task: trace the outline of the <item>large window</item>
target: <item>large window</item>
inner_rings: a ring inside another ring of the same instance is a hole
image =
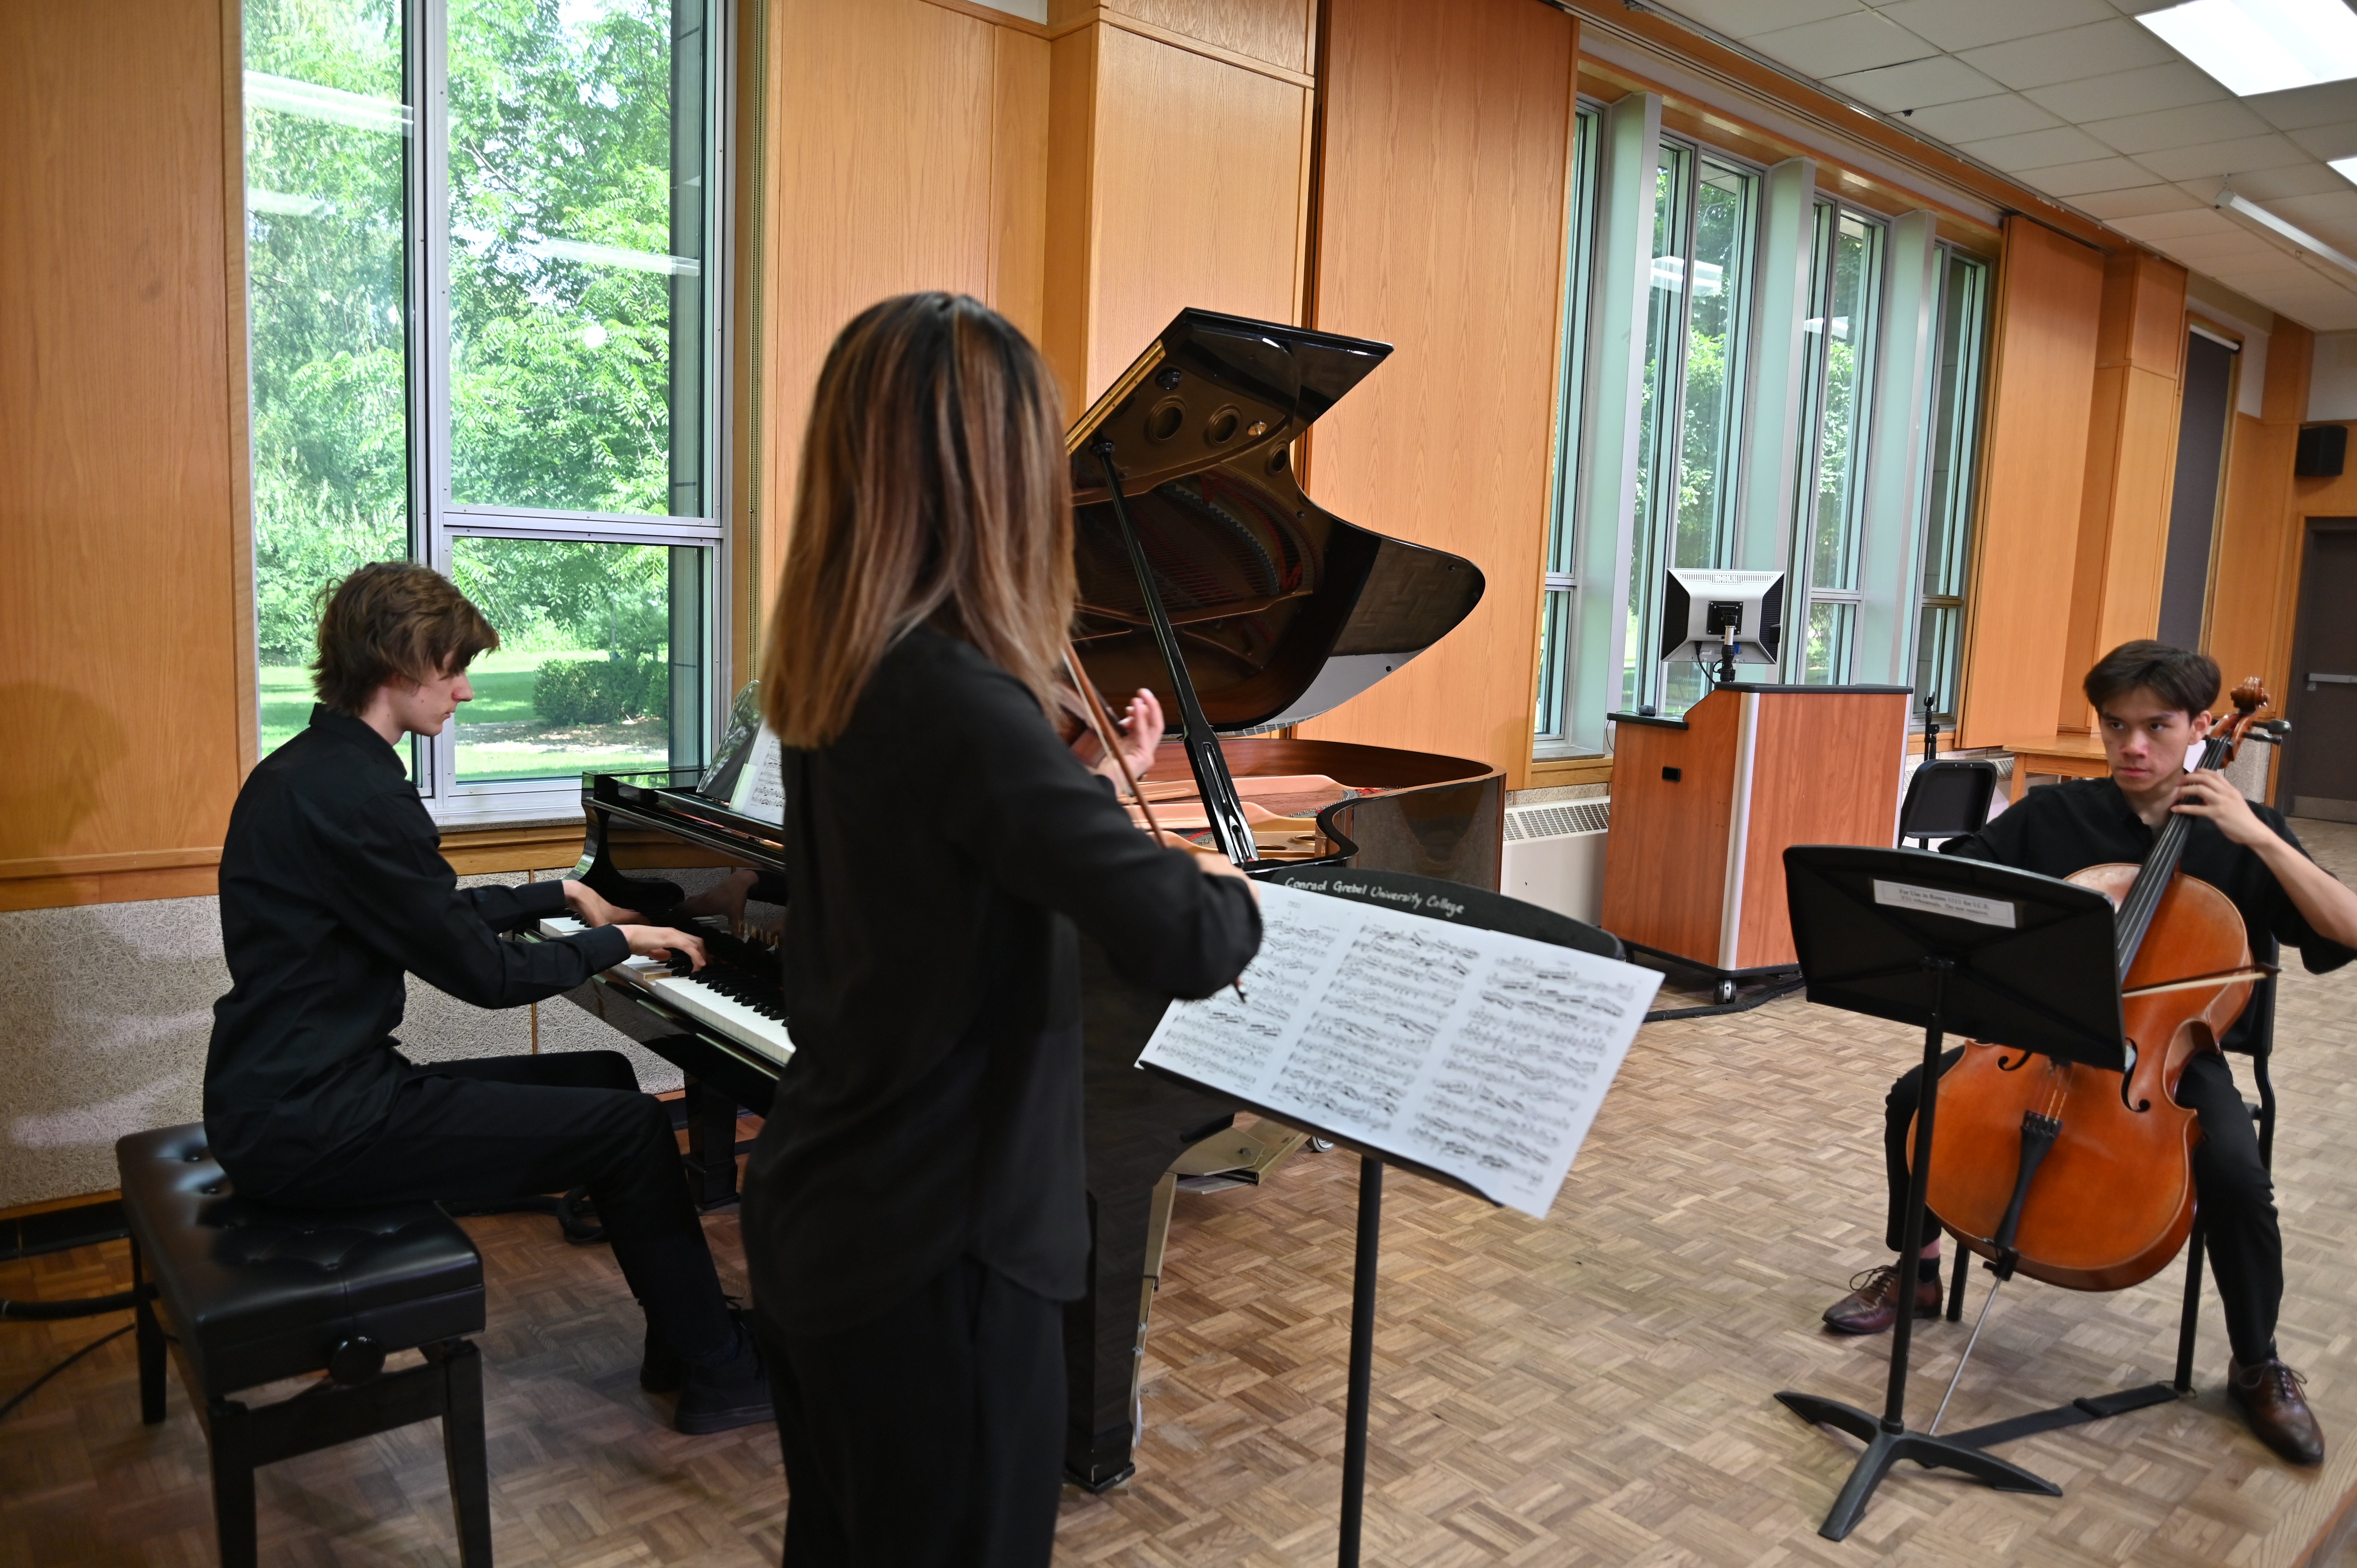
[[[1666,568],[1727,565],[1738,492],[1734,473],[1759,179],[1755,174],[1683,144],[1663,140],[1658,166],[1640,421],[1640,452],[1621,700],[1628,710],[1648,705],[1680,714],[1703,693],[1698,666],[1664,666],[1659,661],[1663,580]]]
[[[1542,740],[1559,739],[1563,736],[1568,693],[1564,677],[1577,582],[1573,488],[1583,420],[1583,398],[1591,305],[1600,115],[1585,103],[1577,112],[1566,251],[1567,258],[1560,399],[1555,429],[1557,461],[1552,494],[1539,639],[1540,650],[1534,734]]]
[[[565,809],[576,772],[699,763],[714,694],[710,611],[717,584],[716,212],[716,52],[706,0],[247,0],[244,4],[256,581],[264,751],[302,725],[317,596],[325,584],[367,560],[411,557],[444,569],[490,614],[503,645],[475,666],[477,696],[450,735],[417,747],[413,772],[444,820],[544,815]]]
[[[1802,679],[1815,683],[1850,680],[1860,597],[1858,572],[1864,530],[1867,448],[1885,231],[1882,223],[1828,202],[1816,204],[1809,315],[1804,324],[1809,413],[1792,579],[1805,587],[1797,618],[1803,630]]]
[[[1940,254],[1939,358],[1933,411],[1933,443],[1928,485],[1914,683],[1921,717],[1953,726],[1957,720],[1964,594],[1967,575],[1988,276],[1986,264],[1945,247]]]

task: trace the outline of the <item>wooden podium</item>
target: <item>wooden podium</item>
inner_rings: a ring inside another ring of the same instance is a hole
[[[1681,719],[1618,714],[1601,924],[1629,945],[1712,973],[1725,1000],[1738,978],[1793,969],[1797,960],[1787,911],[1782,851],[1793,843],[1892,844],[1911,689],[1903,686],[1728,684],[1710,693]]]

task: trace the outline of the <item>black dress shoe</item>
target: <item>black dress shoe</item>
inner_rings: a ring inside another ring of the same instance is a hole
[[[1853,1277],[1851,1293],[1823,1314],[1826,1326],[1838,1333],[1856,1335],[1878,1334],[1890,1330],[1896,1321],[1898,1307],[1898,1268],[1886,1264]],[[1919,1321],[1938,1316],[1943,1305],[1943,1290],[1939,1278],[1920,1279],[1916,1287],[1915,1316]]]
[[[685,1434],[708,1434],[775,1420],[775,1412],[766,1372],[753,1335],[740,1324],[736,1328],[736,1350],[727,1359],[710,1365],[685,1364],[674,1419],[675,1429]]]
[[[641,1391],[654,1394],[676,1393],[682,1385],[683,1364],[677,1353],[657,1334],[650,1321],[644,1335],[639,1380]],[[741,1326],[748,1323],[750,1308],[734,1296],[724,1298],[732,1321]]]
[[[2319,1465],[2325,1453],[2320,1427],[2300,1391],[2305,1378],[2275,1357],[2246,1368],[2229,1358],[2229,1391],[2255,1434],[2277,1454],[2298,1466]]]

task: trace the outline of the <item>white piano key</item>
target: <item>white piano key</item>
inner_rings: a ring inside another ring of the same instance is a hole
[[[658,997],[674,1009],[694,1018],[781,1066],[791,1058],[794,1047],[783,1021],[768,1017],[747,1004],[691,976],[671,975],[663,960],[634,956],[605,972]],[[576,934],[588,928],[571,917],[552,917],[540,921],[540,935],[552,940]]]

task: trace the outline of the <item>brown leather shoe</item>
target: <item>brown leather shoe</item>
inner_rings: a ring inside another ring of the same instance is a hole
[[[1823,1314],[1826,1326],[1838,1333],[1856,1335],[1878,1334],[1890,1330],[1896,1322],[1899,1297],[1896,1284],[1898,1271],[1894,1265],[1883,1265],[1853,1277],[1851,1293]],[[1918,1281],[1914,1312],[1919,1322],[1938,1316],[1943,1305],[1943,1288],[1937,1278]]]
[[[2300,1391],[2305,1379],[2277,1358],[2245,1368],[2229,1358],[2229,1391],[2255,1434],[2270,1448],[2297,1466],[2319,1465],[2325,1453],[2321,1429]]]

